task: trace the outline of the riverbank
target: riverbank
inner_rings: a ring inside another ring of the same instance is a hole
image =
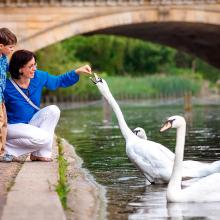
[[[15,220],[20,219],[24,220],[28,219],[37,220],[42,219],[48,220],[83,219],[105,219],[105,213],[104,190],[92,180],[89,174],[81,167],[82,161],[75,153],[73,147],[63,140],[64,154],[69,164],[67,173],[70,190],[68,197],[67,210],[65,214],[55,189],[58,182],[58,176],[57,145],[54,141],[53,154],[53,162],[49,163],[37,162],[30,162],[29,157],[23,165],[21,163],[0,163],[0,171],[5,170],[4,175],[1,174],[0,190],[1,194],[1,202],[0,207],[1,213],[0,220]],[[9,192],[7,191],[11,185]]]
[[[175,105],[180,106],[180,105],[184,106],[184,97],[178,97],[180,98],[173,97],[169,97],[165,99],[164,98],[150,99],[151,98],[145,99],[130,99],[118,100],[116,99],[119,105],[131,105],[153,107],[160,106]],[[45,103],[41,106],[47,106],[53,104],[54,104],[58,105],[61,110],[76,109],[91,106],[98,106],[103,105],[103,100],[105,99],[101,98],[103,99],[92,101],[72,102],[57,102],[59,103],[49,102]],[[201,105],[199,106],[206,105],[220,105],[220,95],[216,94],[211,95],[199,97],[195,96],[192,96],[191,99],[192,105]]]
[[[64,157],[67,161],[68,165],[67,174],[69,187],[70,191],[67,197],[67,207],[66,212],[68,220],[104,220],[106,217],[106,206],[105,191],[104,187],[98,184],[86,169],[82,168],[82,164],[83,162],[81,158],[77,155],[72,145],[71,145],[66,141],[62,138],[62,144],[64,152]]]

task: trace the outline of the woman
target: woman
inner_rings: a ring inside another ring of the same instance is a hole
[[[81,74],[89,75],[91,74],[91,70],[90,66],[86,65],[58,76],[51,75],[46,72],[37,69],[36,59],[34,54],[32,52],[25,50],[18,50],[12,55],[9,66],[9,71],[12,79],[7,79],[5,93],[4,91],[6,109],[8,118],[8,132],[6,146],[6,152],[3,157],[3,161],[10,162],[16,159],[16,157],[29,153],[31,153],[30,158],[33,161],[43,161],[47,162],[51,161],[52,143],[53,141],[54,131],[59,119],[60,111],[58,107],[54,105],[48,106],[39,110],[36,109],[40,106],[42,91],[44,87],[50,90],[55,90],[60,87],[67,87],[77,83]],[[32,104],[21,94],[22,92],[31,100]]]

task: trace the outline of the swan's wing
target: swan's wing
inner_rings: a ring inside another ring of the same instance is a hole
[[[188,161],[183,161],[183,176],[186,177],[204,177],[211,174],[218,172],[220,172],[220,161],[218,161],[211,163],[200,162],[198,161],[186,160]]]
[[[213,162],[210,164],[211,168],[211,172],[216,172],[220,173],[220,160]]]
[[[155,150],[154,151],[154,164],[158,171],[158,176],[159,176],[167,182],[169,181],[172,172],[174,157],[175,157],[174,153],[167,148],[160,144],[152,141],[148,141],[148,145]]]
[[[148,141],[147,146],[151,146],[149,147],[154,148],[155,152],[155,154],[161,157],[162,155],[162,158],[165,158],[173,162],[175,157],[175,154],[170,150],[164,146],[156,142],[150,141]]]
[[[167,158],[168,158],[172,161],[174,161],[175,155],[173,152],[164,146],[158,143],[156,144],[158,145],[156,145],[165,156],[167,156]]]
[[[166,182],[169,180],[172,170],[172,163],[173,163],[159,148],[157,143],[151,141],[140,139],[139,140],[139,141],[127,146],[128,151],[127,152],[131,159],[133,157],[136,164],[141,168],[138,169],[141,169],[146,173],[151,176],[156,180],[164,182]],[[131,152],[129,154],[129,150],[130,148]]]
[[[138,151],[128,147],[127,146],[126,151],[127,155],[130,161],[134,164],[137,169],[141,171],[144,176],[146,177],[147,181],[151,183],[154,182],[155,174],[155,170],[152,165],[150,161],[151,160],[143,160],[142,154],[140,150],[140,148]]]
[[[220,173],[216,173],[203,178],[202,178],[190,186],[186,188],[181,190],[181,196],[183,201],[185,202],[189,201],[193,202],[197,202],[220,201],[220,183],[219,185],[220,179]]]

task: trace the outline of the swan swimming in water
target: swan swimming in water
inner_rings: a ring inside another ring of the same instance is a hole
[[[186,123],[184,118],[180,116],[171,116],[160,130],[162,132],[171,128],[176,128],[177,130],[176,140],[175,157],[172,174],[168,185],[167,194],[167,201],[170,202],[215,202],[220,201],[220,173],[215,173],[208,176],[204,177],[193,183],[188,187],[181,189],[182,173],[183,165],[184,149],[185,141]]]
[[[128,157],[133,164],[143,173],[147,180],[145,184],[156,183],[168,183],[172,172],[173,163],[174,159],[173,153],[168,149],[162,145],[158,143],[140,138],[135,135],[130,129],[127,124],[121,111],[119,106],[112,95],[106,82],[104,79],[100,78],[94,73],[94,78],[91,78],[98,88],[101,93],[106,99],[111,106],[116,115],[121,132],[126,142],[126,152]],[[198,177],[196,172],[192,171],[192,166],[187,166],[189,167],[184,167],[183,172],[183,177]]]
[[[183,162],[184,169],[185,168],[190,169],[191,167],[190,173],[191,171],[191,176],[194,177],[199,178],[204,177],[213,173],[215,173],[220,172],[220,161],[216,161],[211,163],[208,163],[196,161],[191,160],[187,160]],[[133,131],[138,137],[142,138],[147,139],[146,133],[144,129],[140,127],[138,127],[133,130]],[[167,148],[166,149],[167,153],[174,162],[175,154]],[[189,180],[187,181],[190,185],[191,183],[191,182],[197,181],[199,179],[195,179],[193,180]],[[184,133],[183,135],[185,135]],[[185,182],[186,184],[186,181]]]
[[[145,130],[143,128],[139,127],[138,127],[134,129],[133,132],[136,135],[140,138],[143,139],[147,140],[147,136]],[[164,152],[164,153],[170,160],[174,160],[175,155],[174,154],[172,151],[162,145],[157,146],[159,147],[162,152]]]

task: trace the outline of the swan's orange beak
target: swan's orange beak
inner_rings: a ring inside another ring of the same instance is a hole
[[[171,122],[169,121],[165,122],[165,124],[160,128],[160,132],[163,132],[171,128],[172,126]]]

